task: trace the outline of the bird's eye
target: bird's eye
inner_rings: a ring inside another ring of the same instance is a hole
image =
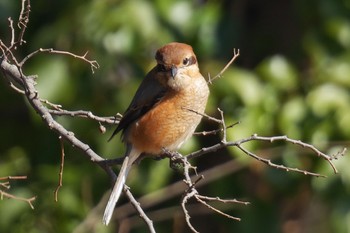
[[[189,66],[190,60],[189,58],[188,58],[184,58],[183,61],[183,65],[187,66],[188,64]]]

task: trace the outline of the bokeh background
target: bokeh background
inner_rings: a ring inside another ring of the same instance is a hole
[[[30,60],[25,66],[25,74],[38,74],[38,88],[42,97],[69,110],[89,110],[99,116],[110,116],[125,110],[143,77],[155,64],[153,57],[157,48],[173,40],[193,45],[204,77],[213,76],[224,67],[233,54],[233,48],[240,48],[241,55],[222,77],[210,86],[211,94],[207,109],[208,114],[218,116],[217,108],[224,110],[227,123],[242,122],[227,132],[229,141],[244,138],[254,133],[267,136],[284,135],[310,143],[327,153],[332,154],[349,145],[350,129],[350,0],[286,0],[206,0],[187,1],[173,0],[74,0],[32,0],[32,10],[25,39],[28,43],[18,49],[18,58],[40,48],[53,48],[82,54],[89,50],[89,57],[98,61],[102,67],[92,74],[89,65],[67,56],[41,54]],[[263,164],[232,148],[209,154],[195,161],[199,172],[212,168],[207,178],[219,176],[199,189],[202,194],[251,201],[249,206],[230,205],[218,206],[226,212],[241,218],[241,222],[233,221],[197,206],[193,209],[191,222],[201,232],[225,232],[341,233],[350,232],[350,157],[346,156],[335,162],[340,174],[334,175],[327,163],[305,149],[283,143],[254,143],[244,145],[264,158],[273,158],[274,162],[325,174],[328,178],[317,178],[274,169]],[[100,223],[101,212],[91,217],[93,211],[111,184],[102,170],[90,162],[70,145],[65,145],[66,155],[63,182],[58,203],[54,202],[53,193],[57,185],[60,157],[60,144],[57,136],[46,127],[23,98],[13,91],[2,81],[0,87],[0,176],[27,175],[28,180],[12,182],[10,193],[24,197],[37,196],[34,211],[25,203],[6,199],[0,201],[0,232],[13,233],[70,232],[117,232],[118,222],[105,227]],[[130,175],[128,183],[137,198],[182,179],[179,173],[169,168],[168,161],[155,161],[146,158]],[[123,155],[123,146],[117,138],[107,144],[107,140],[115,126],[107,126],[107,134],[100,134],[97,123],[89,120],[61,117],[57,120],[107,159]],[[162,212],[153,218],[157,232],[189,232],[178,205],[181,195],[145,210],[149,213]],[[0,39],[7,43],[10,38],[7,17],[18,19],[20,8],[20,0],[0,0]],[[219,142],[219,136],[200,137],[196,135],[182,150],[184,154]],[[125,232],[147,232],[147,227],[135,216],[124,222]],[[216,129],[216,124],[203,120],[199,130]],[[224,171],[220,169],[220,164],[233,163]],[[119,205],[128,201],[124,197]],[[84,229],[86,221],[91,225]]]

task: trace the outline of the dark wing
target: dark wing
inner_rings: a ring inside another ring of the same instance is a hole
[[[147,74],[145,78],[140,85],[131,103],[125,112],[116,129],[108,141],[112,139],[114,135],[115,135],[122,130],[124,134],[124,132],[133,122],[141,117],[151,109],[155,104],[159,102],[161,98],[165,95],[166,88],[159,83],[156,79],[152,78],[156,71],[156,67]]]

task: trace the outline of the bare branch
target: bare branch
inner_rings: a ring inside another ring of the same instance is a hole
[[[99,122],[101,128],[102,127],[104,126],[100,124],[102,123],[111,124],[111,125],[118,124],[122,116],[119,112],[115,116],[103,117],[97,116],[95,115],[90,111],[79,110],[73,111],[62,109],[63,106],[59,104],[55,104],[50,102],[46,100],[41,99],[42,102],[53,108],[54,109],[48,109],[49,113],[56,116],[65,116],[76,117],[87,118]],[[101,131],[105,131],[102,128]]]
[[[10,87],[11,88],[18,93],[22,95],[26,94],[25,93],[25,91],[19,88],[15,85],[9,80],[8,79],[8,83]]]
[[[203,117],[207,118],[207,119],[220,124],[222,123],[222,120],[218,119],[214,117],[212,117],[204,113],[201,113],[192,109],[187,108],[183,108],[189,111],[202,116]]]
[[[314,152],[317,156],[321,157],[327,161],[333,169],[334,173],[338,172],[333,163],[332,160],[339,157],[344,155],[346,151],[346,148],[336,154],[331,156],[327,155],[311,145],[297,140],[291,139],[286,136],[282,136],[264,137],[255,134],[250,137],[236,141],[232,142],[221,142],[214,145],[210,147],[202,148],[195,152],[188,154],[187,156],[188,160],[199,157],[205,154],[216,151],[223,148],[233,146],[237,147],[245,153],[250,156],[275,168],[280,169],[287,171],[292,171],[308,175],[324,177],[324,175],[319,174],[310,172],[296,168],[287,167],[282,165],[278,165],[271,162],[270,160],[262,158],[251,152],[247,150],[243,147],[241,145],[248,142],[253,141],[266,141],[271,143],[275,141],[283,141],[297,145],[302,147],[307,148]]]
[[[27,202],[30,206],[33,210],[34,209],[33,202],[35,201],[36,197],[26,198],[19,197],[11,194],[0,189],[0,200],[3,200],[4,197],[11,199]],[[20,180],[27,179],[27,176],[9,176],[5,177],[0,177],[0,180]],[[10,190],[10,182],[8,181],[6,182],[0,182],[0,187],[2,187],[8,190],[9,188]]]
[[[237,145],[238,148],[248,155],[274,168],[284,170],[288,172],[289,171],[291,171],[308,175],[319,177],[327,177],[324,175],[322,175],[318,173],[315,173],[304,170],[302,170],[298,168],[287,167],[283,165],[279,165],[274,163],[269,159],[267,159],[260,157],[253,153],[247,150],[240,145]]]
[[[199,198],[203,200],[212,201],[217,201],[223,203],[232,203],[245,205],[249,205],[250,203],[251,202],[241,201],[240,201],[236,199],[224,199],[217,197],[212,197],[204,196],[199,194],[195,195]]]
[[[36,197],[26,198],[18,197],[14,195],[8,193],[1,190],[0,191],[0,198],[2,201],[4,197],[20,201],[23,201],[28,203],[32,209],[34,209],[33,202],[35,201]]]
[[[259,136],[256,134],[255,134],[251,137],[252,139],[253,140],[268,141],[272,143],[272,142],[277,141],[284,141],[309,149],[315,153],[316,153],[317,156],[321,157],[327,161],[333,169],[333,170],[335,174],[338,173],[338,172],[335,166],[332,162],[332,160],[336,159],[340,156],[344,156],[344,155],[346,152],[346,148],[345,148],[341,151],[338,152],[334,155],[332,155],[330,156],[324,153],[319,150],[314,146],[310,144],[302,142],[303,141],[288,138],[287,136],[283,136],[265,137]]]
[[[208,83],[212,84],[212,82],[216,79],[221,78],[223,74],[228,68],[237,58],[240,54],[240,50],[238,49],[234,49],[233,52],[234,53],[232,58],[231,59],[221,71],[213,78],[212,79],[209,74],[208,77],[209,75],[208,82]]]
[[[61,116],[79,117],[91,119],[97,121],[101,123],[114,124],[118,124],[120,119],[122,115],[120,114],[119,113],[114,116],[106,117],[100,117],[93,114],[92,112],[88,111],[79,110],[75,111],[70,111],[62,109],[58,110],[48,110],[52,115]]]
[[[232,128],[237,125],[241,123],[240,122],[236,122],[227,126],[226,127],[225,129],[221,128],[209,131],[196,132],[192,135],[202,135],[200,136],[214,135],[220,132],[224,132],[222,131]]]
[[[0,67],[3,71],[13,79],[23,83],[24,87],[27,91],[26,92],[26,96],[28,100],[31,105],[41,117],[45,124],[52,130],[59,134],[64,139],[72,144],[76,148],[80,150],[93,162],[98,164],[110,175],[114,173],[110,167],[104,163],[99,163],[105,160],[91,149],[90,146],[84,143],[80,140],[71,132],[66,129],[54,119],[47,108],[43,104],[39,96],[38,92],[35,88],[35,83],[31,76],[25,76],[17,66],[11,64],[4,60],[0,61],[0,62]]]
[[[97,61],[95,60],[91,60],[87,59],[88,50],[83,56],[82,54],[82,56],[74,54],[70,52],[65,51],[55,50],[51,48],[47,49],[46,49],[41,48],[33,52],[28,55],[20,62],[20,66],[23,66],[26,62],[26,61],[39,53],[44,53],[59,54],[71,56],[78,59],[82,60],[90,64],[92,73],[94,73],[96,69],[97,69],[100,67]]]
[[[208,208],[221,215],[223,215],[223,216],[233,220],[240,221],[241,221],[241,218],[235,217],[232,216],[225,213],[210,205],[203,200],[197,195],[195,195],[196,200],[204,205]]]
[[[3,55],[3,59],[0,55],[0,62],[1,60],[1,59],[7,60],[11,60],[18,68],[19,66],[19,64],[11,49],[12,48],[7,46],[2,42],[4,41],[0,40],[0,47]],[[8,56],[9,54],[10,56],[10,57]]]
[[[140,215],[140,216],[144,221],[148,227],[148,228],[151,233],[155,233],[156,232],[154,227],[153,225],[153,221],[150,219],[148,217],[145,213],[143,209],[141,208],[140,203],[135,200],[137,199],[135,199],[130,191],[130,189],[128,186],[124,185],[124,191],[128,198],[129,198],[130,202],[138,212]]]
[[[186,208],[186,204],[188,201],[190,199],[196,195],[197,194],[197,190],[192,188],[190,192],[186,192],[186,194],[183,198],[182,203],[181,201],[181,206],[185,215],[185,219],[187,224],[192,231],[192,232],[197,233],[199,233],[193,226],[190,221],[190,219],[191,217]]]
[[[6,182],[0,182],[0,186],[1,186],[6,189],[10,189],[10,182],[8,181]]]
[[[199,194],[195,186],[198,182],[204,178],[204,176],[200,176],[193,182],[189,174],[190,169],[192,169],[192,165],[187,161],[187,158],[178,153],[177,152],[176,161],[180,160],[183,164],[184,168],[184,172],[183,173],[185,177],[184,181],[188,188],[185,192],[185,193],[182,199],[181,204],[185,217],[186,222],[189,227],[191,231],[196,233],[199,232],[195,229],[190,220],[191,217],[187,210],[186,205],[190,199],[194,197],[198,202],[204,205],[204,206],[217,213],[231,219],[240,221],[240,218],[234,217],[225,213],[210,205],[205,202],[205,200],[213,201],[212,200],[218,201],[224,203],[229,203],[249,204],[246,202],[240,202],[235,199],[229,200],[225,200],[218,198],[213,198],[200,195]]]
[[[61,147],[61,161],[59,175],[58,186],[54,192],[55,200],[58,201],[58,193],[62,185],[64,162],[65,155],[64,148],[64,140],[80,150],[89,159],[93,162],[98,164],[107,173],[113,182],[116,178],[116,174],[111,167],[115,164],[119,164],[123,158],[110,160],[106,160],[91,149],[89,145],[76,138],[74,133],[67,130],[54,119],[53,116],[66,116],[87,118],[98,122],[102,133],[105,129],[102,123],[109,124],[114,124],[119,123],[121,115],[109,117],[100,117],[93,114],[93,112],[80,110],[76,111],[70,111],[63,109],[61,105],[52,103],[47,100],[40,99],[38,92],[35,87],[35,81],[34,76],[27,76],[23,74],[22,69],[23,65],[30,59],[39,53],[43,53],[67,55],[85,62],[90,65],[93,74],[99,67],[98,61],[87,59],[88,52],[82,55],[77,55],[67,51],[54,50],[53,48],[45,49],[41,48],[29,54],[19,63],[13,53],[17,45],[21,45],[26,42],[23,38],[29,21],[30,7],[30,0],[22,0],[22,6],[17,25],[20,29],[18,39],[16,40],[14,24],[13,20],[9,18],[9,27],[11,31],[11,37],[10,46],[6,45],[0,40],[0,48],[3,55],[0,58],[0,69],[8,81],[10,87],[19,93],[24,94],[31,105],[40,116],[45,124],[52,130],[59,135]],[[185,157],[178,153],[165,151],[172,163],[181,163],[183,167],[184,182],[187,187],[182,199],[181,206],[183,210],[187,224],[193,232],[198,232],[191,223],[187,204],[192,198],[202,205],[214,212],[231,219],[238,220],[241,219],[225,213],[207,202],[214,201],[222,203],[234,203],[248,205],[248,202],[239,201],[235,199],[222,199],[218,197],[209,197],[200,195],[196,188],[201,182],[204,176],[191,176],[189,171],[196,173],[196,167],[192,166],[189,160],[211,152],[224,148],[234,146],[249,156],[274,168],[301,173],[308,175],[325,177],[322,175],[297,168],[293,168],[273,163],[270,159],[263,158],[242,146],[249,141],[265,141],[271,143],[275,141],[282,141],[306,148],[310,150],[318,156],[328,161],[334,172],[338,172],[332,161],[345,154],[346,149],[331,156],[324,154],[312,145],[297,140],[291,139],[286,136],[263,137],[255,134],[250,137],[231,142],[227,141],[227,129],[232,127],[236,124],[226,126],[223,110],[218,109],[221,118],[219,119],[188,109],[189,110],[219,124],[220,129],[201,133],[202,135],[215,134],[222,131],[221,142],[209,147],[192,153]],[[134,208],[146,224],[150,232],[155,232],[152,220],[146,215],[139,202],[135,199],[126,184],[124,190]],[[232,58],[218,74],[213,78],[209,77],[210,84],[215,80],[223,76],[223,74],[237,58],[241,51],[234,49]],[[6,197],[25,201],[33,208],[32,202],[35,200],[35,196],[29,199],[16,197],[0,189],[1,198]],[[10,181],[0,183],[0,188],[6,189],[10,189]],[[7,177],[0,180],[9,180],[15,177]]]
[[[17,26],[21,29],[19,35],[18,41],[21,46],[23,44],[21,43],[26,43],[26,42],[23,38],[25,31],[29,22],[29,16],[31,9],[30,0],[22,0],[22,4],[21,11],[19,17]]]
[[[0,177],[0,180],[22,180],[27,179],[27,176],[9,176],[5,177]]]
[[[61,111],[62,109],[62,105],[60,104],[56,104],[52,103],[47,100],[43,99],[41,99],[41,102],[44,103],[50,107],[58,111]]]
[[[220,123],[222,127],[223,131],[223,133],[222,142],[225,143],[227,142],[227,132],[226,134],[227,130],[225,129],[227,129],[224,118],[223,112],[219,107],[218,110],[220,114],[221,118],[221,122]]]
[[[54,198],[57,203],[58,201],[58,193],[59,189],[62,187],[63,181],[62,183],[63,177],[64,161],[65,157],[64,146],[64,142],[61,136],[59,136],[61,151],[61,160],[59,174],[59,178],[58,185],[55,191],[54,192]]]
[[[13,19],[12,21],[11,17],[8,18],[9,24],[9,26],[11,30],[11,35],[10,50],[15,44],[15,31],[13,25]]]

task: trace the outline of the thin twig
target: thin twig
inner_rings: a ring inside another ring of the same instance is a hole
[[[216,208],[215,208],[207,203],[196,195],[195,196],[196,200],[211,210],[212,210],[217,213],[224,216],[225,217],[238,221],[241,221],[241,218],[235,217],[225,213],[221,211]]]
[[[198,193],[193,182],[192,181],[189,172],[192,167],[192,165],[188,162],[187,158],[178,153],[177,152],[178,156],[177,159],[181,161],[183,163],[184,169],[183,174],[185,178],[183,181],[188,187],[182,199],[181,204],[182,209],[185,216],[185,220],[192,232],[197,233],[199,232],[195,229],[190,220],[191,217],[186,207],[187,202]]]
[[[240,50],[238,48],[236,51],[235,47],[233,51],[234,54],[232,58],[231,59],[221,71],[213,78],[209,77],[211,76],[209,75],[208,81],[211,85],[213,81],[218,78],[222,77],[223,74],[228,68],[236,59],[240,54]]]
[[[11,17],[8,18],[9,24],[9,26],[11,30],[11,40],[9,49],[11,49],[15,44],[15,31],[13,25],[13,21]]]
[[[185,215],[185,219],[187,224],[192,231],[192,232],[197,233],[199,233],[193,226],[190,220],[191,217],[186,207],[186,203],[189,202],[187,201],[197,194],[197,190],[196,189],[192,189],[190,192],[186,192],[186,194],[183,198],[181,204],[182,209]]]
[[[6,182],[0,182],[0,186],[6,189],[10,189],[10,182],[8,181]]]
[[[148,228],[151,233],[155,233],[156,232],[154,227],[153,225],[153,221],[150,219],[148,217],[145,213],[140,205],[140,203],[135,200],[137,199],[135,199],[130,191],[130,189],[128,186],[124,185],[124,191],[127,197],[129,198],[130,202],[138,212],[140,215],[140,216],[144,221],[148,227]]]
[[[0,180],[22,180],[27,179],[27,176],[9,176],[5,177],[0,177]]]
[[[250,203],[251,202],[241,201],[240,201],[236,199],[224,199],[217,197],[211,197],[205,196],[198,194],[197,193],[197,197],[203,200],[213,201],[217,201],[223,203],[232,203],[245,205],[249,205]]]
[[[74,54],[70,52],[65,51],[55,50],[53,48],[45,49],[41,48],[33,52],[28,55],[20,62],[20,66],[24,66],[22,65],[26,63],[26,61],[34,56],[39,53],[43,53],[45,52],[53,54],[59,54],[71,56],[78,59],[82,60],[90,64],[92,73],[96,72],[95,71],[95,69],[97,69],[100,67],[97,61],[95,60],[91,60],[87,59],[88,50],[83,56],[82,54],[82,56]]]
[[[221,142],[209,147],[204,147],[199,150],[189,154],[186,157],[190,160],[201,156],[208,153],[214,152],[223,148],[234,146],[242,150],[243,152],[252,157],[273,167],[287,171],[292,171],[309,175],[316,176],[324,177],[324,175],[318,174],[295,168],[292,168],[281,165],[274,164],[270,160],[262,158],[251,152],[242,147],[241,145],[248,142],[253,141],[267,141],[271,143],[275,141],[283,141],[297,145],[311,150],[318,156],[323,158],[329,163],[333,170],[335,174],[338,172],[332,161],[340,156],[344,156],[346,149],[340,151],[334,155],[329,156],[322,152],[312,145],[302,142],[298,140],[291,139],[286,136],[282,136],[262,137],[255,134],[250,137],[239,140],[232,142]]]
[[[18,93],[22,95],[26,94],[25,93],[25,91],[19,88],[15,85],[9,80],[8,79],[8,83],[10,87],[11,88]]]
[[[272,142],[277,141],[285,141],[302,147],[307,148],[314,152],[317,156],[321,157],[327,161],[329,161],[328,162],[336,175],[338,172],[335,166],[332,162],[332,160],[336,159],[340,156],[343,156],[346,152],[346,148],[345,148],[341,151],[340,151],[335,154],[330,156],[324,153],[319,150],[314,146],[310,144],[302,142],[302,141],[289,138],[286,136],[281,136],[267,137],[259,136],[255,134],[251,136],[252,140],[268,141],[272,143]]]
[[[0,199],[1,201],[4,197],[20,201],[23,201],[28,203],[33,210],[34,208],[33,203],[36,199],[36,197],[26,198],[18,197],[14,195],[8,193],[1,190],[0,191]]]
[[[90,111],[79,110],[75,111],[71,111],[63,109],[62,110],[62,105],[52,103],[47,100],[41,99],[42,102],[53,108],[54,109],[48,109],[49,113],[53,115],[59,116],[63,116],[78,117],[91,119],[97,121],[100,125],[100,130],[103,131],[105,130],[101,128],[104,127],[101,123],[114,124],[119,124],[119,122],[122,117],[123,116],[119,113],[118,112],[115,116],[103,117],[97,116],[95,115]]]
[[[22,0],[22,4],[21,11],[19,17],[17,26],[21,29],[19,33],[19,36],[18,41],[21,46],[22,44],[27,42],[24,40],[23,39],[25,31],[29,22],[29,16],[31,9],[30,0]]]
[[[3,60],[10,60],[18,67],[20,67],[18,62],[11,49],[11,47],[7,47],[2,41],[1,39],[0,42],[0,47],[2,51],[2,53],[5,59]],[[10,56],[10,57],[8,56],[9,54]]]
[[[297,168],[288,167],[286,166],[273,163],[270,159],[266,159],[259,156],[249,151],[240,145],[236,145],[239,149],[248,155],[259,161],[260,161],[266,164],[271,167],[278,169],[284,170],[288,172],[291,171],[304,174],[304,175],[308,175],[325,178],[327,176],[317,173],[315,173],[304,170]]]
[[[60,136],[59,136],[61,151],[61,160],[59,174],[59,178],[58,185],[54,192],[54,198],[57,203],[58,201],[58,193],[60,188],[62,187],[63,183],[63,173],[65,157],[64,144],[63,138]]]
[[[202,116],[203,117],[207,118],[207,119],[220,124],[223,122],[221,120],[210,116],[204,113],[201,113],[192,109],[188,108],[182,108],[187,110],[189,111]]]
[[[217,133],[222,132],[225,130],[232,128],[237,125],[241,123],[240,122],[236,122],[227,126],[226,127],[225,129],[221,128],[209,131],[206,131],[196,132],[192,135],[199,135],[203,136],[212,135],[216,135]]]
[[[56,104],[52,103],[45,99],[41,99],[41,102],[44,103],[50,107],[51,107],[56,110],[59,111],[63,110],[62,109],[62,105],[60,104]]]
[[[187,202],[192,198],[195,197],[195,199],[206,207],[215,212],[228,218],[240,221],[242,219],[227,214],[212,206],[206,203],[204,200],[208,200],[212,201],[213,200],[225,203],[238,203],[243,204],[241,203],[247,204],[247,202],[239,202],[235,199],[229,200],[225,200],[218,198],[213,198],[200,195],[199,194],[195,186],[198,182],[204,178],[204,176],[203,175],[199,176],[193,183],[189,173],[189,171],[192,166],[187,160],[187,158],[183,156],[178,156],[178,157],[182,162],[184,167],[184,171],[183,173],[185,177],[184,181],[188,188],[185,192],[185,193],[182,199],[181,204],[185,217],[186,222],[192,232],[198,232],[194,227],[191,222],[190,219],[191,217],[186,207]]]
[[[218,107],[219,114],[220,112],[221,120],[221,126],[223,130],[223,133],[222,142],[225,143],[227,142],[227,135],[226,137],[227,133],[226,134],[227,130],[224,130],[227,128],[225,123],[223,111],[219,108]]]
[[[58,110],[49,110],[51,109],[48,110],[52,115],[61,116],[80,117],[95,120],[101,123],[114,124],[118,124],[120,120],[122,115],[120,114],[119,113],[114,116],[104,117],[97,116],[95,115],[90,111],[76,110],[78,111],[71,111],[62,109]]]
[[[0,181],[5,180],[7,181],[5,182],[0,182],[0,186],[4,187],[6,189],[10,189],[10,184],[9,180],[22,180],[27,179],[27,176],[9,176],[5,177],[0,177]]]

